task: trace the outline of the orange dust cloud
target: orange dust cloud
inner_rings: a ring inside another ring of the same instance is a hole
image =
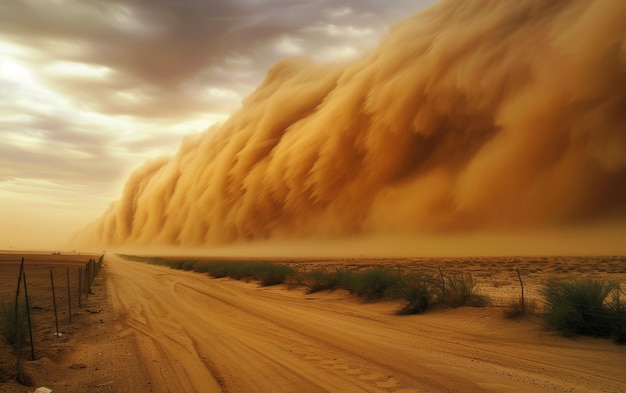
[[[347,65],[319,65],[301,57],[283,60],[269,70],[265,80],[225,124],[185,139],[175,157],[147,162],[129,177],[120,200],[112,204],[103,216],[76,235],[75,242],[85,247],[146,246],[169,245],[192,246],[273,239],[334,238],[359,234],[394,233],[429,234],[532,230],[626,220],[626,2],[577,0],[451,0],[443,1],[396,24],[373,53]]]

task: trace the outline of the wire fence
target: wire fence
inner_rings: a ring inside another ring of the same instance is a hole
[[[18,381],[22,379],[20,363],[22,359],[36,360],[38,355],[37,347],[52,336],[58,338],[63,335],[62,331],[72,325],[76,316],[83,307],[88,307],[93,283],[102,267],[104,256],[95,259],[91,258],[87,261],[48,262],[37,260],[26,260],[22,257],[18,264],[5,258],[0,263],[3,272],[0,293],[0,300],[3,311],[0,315],[0,325],[5,338],[16,350]],[[15,280],[11,286],[11,277]],[[35,335],[35,329],[39,334]]]

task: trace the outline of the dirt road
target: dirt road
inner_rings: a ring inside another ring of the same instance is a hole
[[[117,327],[121,335],[135,335],[150,382],[134,381],[135,391],[156,392],[530,392],[626,392],[626,380],[623,375],[626,363],[626,350],[605,340],[585,339],[570,340],[541,329],[537,322],[517,322],[503,319],[500,309],[488,308],[435,311],[425,315],[400,317],[393,314],[399,304],[389,303],[363,304],[343,292],[308,295],[301,289],[288,290],[284,287],[259,288],[256,284],[222,279],[212,279],[205,275],[126,261],[109,256],[107,264],[110,294],[118,314]]]

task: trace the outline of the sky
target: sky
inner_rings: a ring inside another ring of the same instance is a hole
[[[391,24],[429,5],[432,0],[321,0],[313,1],[291,0],[156,0],[143,2],[127,0],[100,1],[92,0],[13,0],[0,2],[0,218],[0,249],[58,249],[75,232],[97,218],[111,202],[119,198],[128,175],[147,159],[175,154],[184,135],[199,132],[214,124],[224,122],[261,81],[272,64],[285,57],[307,56],[320,63],[340,63],[354,60],[376,46]]]

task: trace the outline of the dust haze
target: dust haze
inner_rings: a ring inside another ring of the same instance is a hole
[[[492,234],[513,238],[520,232],[528,239],[562,239],[561,249],[580,238],[602,250],[616,250],[626,222],[626,2],[574,0],[482,1],[442,1],[394,25],[373,53],[349,64],[317,64],[305,58],[289,58],[273,66],[259,86],[225,124],[185,138],[175,156],[151,160],[130,174],[120,199],[73,240],[82,247],[199,246],[315,239],[319,241],[362,236],[379,239],[410,236],[420,239],[458,239],[459,249],[477,247],[472,240]],[[553,235],[563,229],[575,235]]]

